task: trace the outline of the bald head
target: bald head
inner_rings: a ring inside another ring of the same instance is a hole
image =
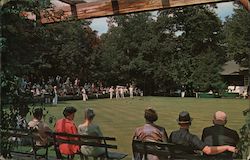
[[[227,117],[226,113],[221,111],[218,111],[214,113],[213,122],[215,124],[221,125],[225,125],[227,122]]]

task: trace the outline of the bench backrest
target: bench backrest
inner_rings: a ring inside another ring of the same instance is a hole
[[[83,145],[97,147],[101,147],[105,148],[105,153],[108,158],[108,148],[113,149],[117,149],[117,145],[112,144],[108,143],[108,142],[117,140],[113,137],[104,137],[85,135],[73,134],[58,132],[46,132],[53,140],[55,145],[64,144],[62,143],[77,145],[80,147]],[[56,145],[55,147],[57,147]]]
[[[26,145],[33,145],[31,146],[35,145],[34,134],[33,134],[35,131],[27,129],[23,129],[9,128],[5,129],[1,128],[1,139],[4,139],[9,141],[10,142],[14,142],[18,140],[18,139],[21,140],[25,139],[29,140],[29,144]]]
[[[174,144],[170,143],[157,142],[147,141],[133,140],[132,145],[132,146],[134,157],[137,160],[142,159],[144,156],[146,160],[149,154],[154,155],[160,158],[161,159],[170,159],[172,156],[172,149],[174,146]]]
[[[7,151],[11,152],[7,154],[16,153],[25,154],[29,155],[33,155],[35,159],[38,156],[43,156],[47,157],[47,154],[48,146],[36,146],[37,131],[36,130],[28,129],[7,128],[1,128],[1,140],[3,140],[8,141],[8,142],[10,146]],[[45,155],[38,155],[36,152],[36,151],[41,148],[47,149]],[[30,152],[31,148],[29,147],[32,147],[33,152]],[[23,146],[23,148],[19,148],[22,146]],[[14,149],[17,148],[17,150]],[[28,149],[27,147],[28,145]]]

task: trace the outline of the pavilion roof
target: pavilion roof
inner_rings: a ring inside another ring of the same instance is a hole
[[[223,65],[222,70],[223,68],[223,71],[219,73],[222,75],[240,75],[241,72],[245,70],[249,70],[249,68],[242,67],[233,60],[227,62]]]

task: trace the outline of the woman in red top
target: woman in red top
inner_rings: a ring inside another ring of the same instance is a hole
[[[77,134],[77,128],[73,121],[76,110],[77,112],[76,108],[72,107],[66,107],[63,112],[64,118],[58,120],[55,125],[55,132],[60,132],[72,134]],[[64,144],[60,144],[59,147],[60,153],[66,155],[73,155],[79,151],[79,147],[78,145],[66,144],[62,143]],[[65,137],[59,137],[66,140],[76,140],[75,138]]]

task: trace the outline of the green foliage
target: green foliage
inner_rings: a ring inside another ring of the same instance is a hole
[[[50,4],[48,0],[37,1],[25,0],[23,1],[9,1],[8,3],[4,4],[1,10],[1,17],[2,21],[1,30],[1,50],[2,66],[4,70],[7,69],[14,73],[25,74],[24,72],[31,69],[30,63],[35,59],[39,56],[35,55],[33,51],[35,47],[34,43],[36,43],[35,38],[36,40],[37,33],[36,35],[37,30],[36,26],[39,26],[40,22],[39,20],[40,10]],[[36,15],[36,20],[29,20],[25,18],[27,17],[21,16],[26,11],[31,12]]]
[[[240,141],[238,145],[238,147],[240,151],[240,157],[246,158],[249,153],[250,147],[250,108],[249,108],[244,111],[243,110],[243,114],[246,118],[245,124],[244,124],[240,130]]]
[[[38,49],[39,57],[34,63],[34,66],[37,66],[41,72],[40,74],[44,76],[60,74],[61,75],[65,75],[72,76],[75,74],[86,79],[91,79],[91,70],[94,64],[93,64],[97,58],[95,54],[95,47],[98,43],[98,40],[94,32],[92,32],[89,28],[85,29],[84,28],[87,23],[83,21],[79,21],[77,22],[64,22],[48,26],[44,26],[40,31],[39,35],[41,36],[38,48],[42,48],[45,50],[39,51]]]
[[[47,1],[21,1],[12,2],[12,1],[4,5],[2,14],[3,20],[1,44],[2,54],[2,68],[9,70],[14,74],[20,76],[32,74],[37,77],[42,77],[54,76],[58,74],[69,76],[79,75],[84,81],[91,81],[99,76],[96,72],[99,66],[98,63],[100,51],[98,49],[98,45],[100,41],[97,36],[96,33],[91,30],[88,22],[82,21],[72,22],[64,22],[51,25],[40,25],[38,13],[37,17],[36,21],[30,21],[19,15],[23,11],[31,11],[37,14],[42,7],[47,6]]]
[[[155,41],[153,37],[151,25],[152,21],[153,21],[151,15],[148,13],[141,13],[139,14],[133,14],[122,16],[115,17],[111,19],[112,22],[117,23],[118,27],[112,27],[108,32],[102,39],[104,43],[102,46],[103,54],[101,59],[104,71],[104,77],[106,81],[110,84],[125,84],[133,81],[138,84],[139,83],[143,83],[147,80],[144,78],[152,75],[153,65],[149,60],[153,60],[154,51],[155,45]]]
[[[115,24],[102,39],[104,43],[102,47],[103,51],[102,61],[104,66],[106,74],[105,78],[108,82],[121,83],[133,81],[144,89],[147,89],[146,94],[151,94],[156,90],[161,90],[166,91],[177,86],[184,85],[189,85],[190,88],[195,87],[205,91],[213,88],[218,90],[217,85],[211,86],[215,83],[221,82],[219,73],[226,57],[222,43],[222,37],[221,33],[222,25],[219,19],[209,7],[201,6],[196,7],[192,7],[172,9],[159,12],[157,18],[149,13],[132,14],[123,16],[114,17],[110,19],[110,25]]]
[[[26,114],[29,112],[28,103],[29,102],[31,98],[31,94],[28,93],[30,92],[25,92],[21,90],[19,82],[19,78],[7,71],[1,71],[1,102],[0,121],[0,125],[1,129],[4,128],[16,128],[17,126],[17,116],[21,114]],[[10,141],[8,137],[8,136],[1,135],[1,142],[0,146],[1,148],[0,152],[5,158],[8,154],[10,149],[13,145]]]
[[[250,25],[249,27],[250,21],[250,15],[248,11],[242,8],[239,8],[234,10],[234,15],[233,13],[232,17],[226,19],[226,22],[224,28],[225,38],[226,36],[225,41],[227,48],[227,52],[230,59],[233,59],[242,66],[250,68],[249,67],[250,58],[249,60],[250,46]]]
[[[11,72],[7,71],[1,71],[0,77],[1,79],[1,91],[0,124],[0,129],[17,128],[22,129],[22,127],[18,125],[18,116],[22,116],[26,119],[27,114],[31,114],[35,108],[39,107],[43,109],[43,113],[44,117],[43,118],[48,120],[50,122],[48,123],[53,123],[55,119],[54,115],[49,114],[48,110],[46,110],[44,106],[42,106],[39,104],[35,104],[34,98],[29,90],[23,90],[21,87],[21,78],[18,77],[12,74]],[[7,136],[9,135],[0,135],[1,139],[0,144],[0,155],[4,155],[2,156],[7,157],[9,156],[9,151],[14,147],[18,146],[19,145],[16,141],[16,143]]]
[[[194,88],[196,88],[204,92],[211,90],[213,90],[218,93],[222,92],[225,88],[226,87],[222,85],[225,84],[222,82],[220,74],[221,68],[221,63],[215,60],[220,55],[216,55],[216,53],[210,50],[204,55],[201,55],[196,57],[193,63],[196,64],[192,66],[194,70],[194,72],[192,72],[191,78]]]

